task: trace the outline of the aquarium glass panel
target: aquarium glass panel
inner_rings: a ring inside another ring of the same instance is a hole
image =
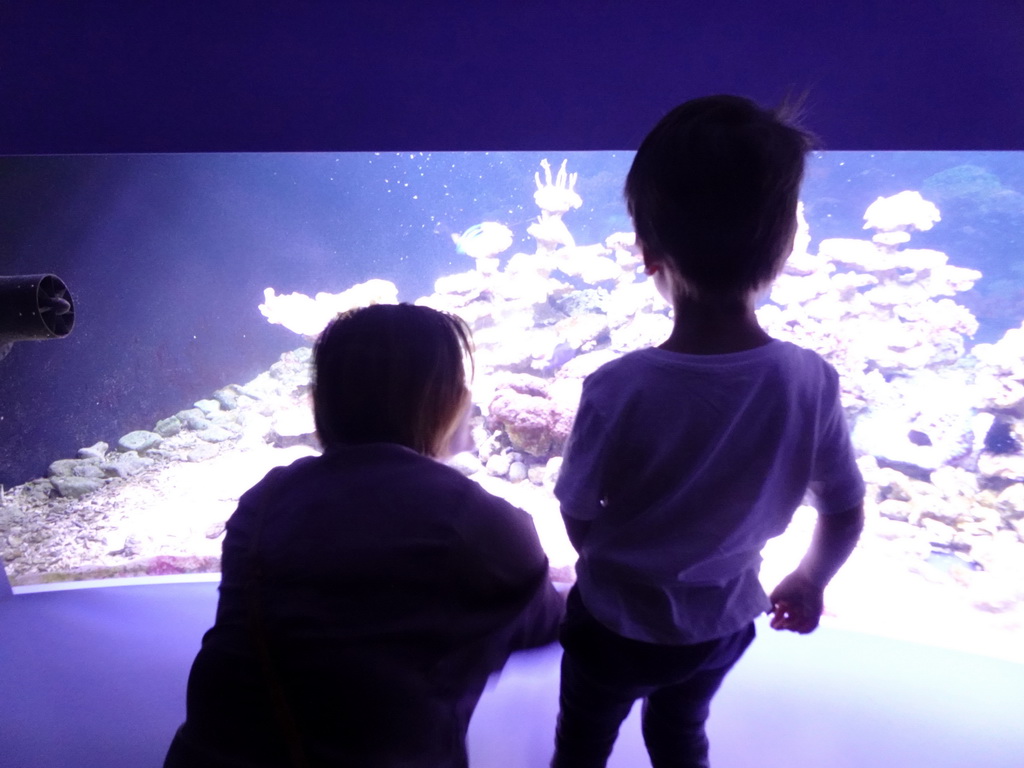
[[[225,523],[241,494],[273,467],[318,451],[308,402],[311,341],[336,312],[373,302],[417,302],[454,312],[471,324],[475,339],[473,448],[451,460],[460,470],[532,514],[554,569],[571,579],[574,559],[551,490],[584,376],[610,358],[666,340],[672,315],[646,276],[620,193],[631,152],[419,153],[140,155],[0,158],[0,552],[12,585],[218,570]],[[757,310],[767,331],[822,353],[841,373],[843,402],[868,488],[866,530],[856,552],[827,590],[826,624],[1024,660],[1024,153],[832,152],[812,156],[805,181],[794,253]],[[804,505],[785,534],[769,543],[762,572],[767,589],[800,561],[816,516]]]

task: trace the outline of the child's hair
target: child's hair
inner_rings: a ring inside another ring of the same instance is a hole
[[[644,139],[634,159],[625,184],[625,197],[639,243],[646,253],[670,259],[676,267],[689,295],[744,296],[769,284],[778,273],[789,253],[806,153],[814,146],[814,138],[795,124],[799,106],[784,105],[775,111],[764,109],[748,99],[728,94],[689,100],[668,113]]]
[[[471,331],[460,318],[422,306],[406,304],[378,305],[355,309],[338,315],[319,336],[314,351],[313,411],[318,437],[325,450],[338,445],[378,442],[399,443],[431,458],[442,455],[467,401],[465,362],[472,364]]]

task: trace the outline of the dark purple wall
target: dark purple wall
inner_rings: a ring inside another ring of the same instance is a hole
[[[191,151],[578,149],[632,149],[657,117],[684,98],[715,92],[738,92],[772,104],[790,90],[810,90],[808,121],[832,149],[1024,149],[1024,5],[1018,0],[861,0],[841,3],[818,0],[703,0],[695,2],[628,0],[477,0],[473,2],[382,0],[104,2],[72,3],[51,0],[7,0],[0,5],[0,153]]]

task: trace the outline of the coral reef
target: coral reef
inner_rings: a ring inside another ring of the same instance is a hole
[[[951,264],[945,252],[909,247],[914,234],[940,221],[939,209],[916,192],[907,191],[872,202],[864,216],[870,239],[824,239],[815,247],[803,213],[794,251],[757,313],[771,335],[814,349],[835,365],[842,377],[843,397],[868,489],[869,522],[859,555],[874,569],[892,568],[930,588],[953,590],[965,606],[999,618],[1002,627],[1024,631],[1024,322],[993,343],[971,345],[978,323],[957,299],[983,275]],[[578,245],[563,218],[583,204],[564,160],[555,175],[545,159],[535,178],[539,217],[526,228],[537,248],[498,259],[514,240],[504,224],[487,221],[458,238],[462,252],[475,258],[474,269],[437,278],[433,293],[418,302],[462,316],[473,328],[476,352],[474,447],[452,465],[532,512],[555,567],[570,568],[573,559],[550,492],[584,378],[601,364],[631,349],[664,341],[672,327],[669,311],[643,274],[633,233],[616,231],[597,244]],[[209,567],[238,488],[195,506],[205,512],[188,524],[201,543],[182,532],[182,518],[146,533],[138,517],[125,514],[127,488],[173,470],[246,456],[253,473],[315,448],[307,398],[309,349],[290,353],[252,383],[230,386],[147,429],[81,450],[80,458],[54,462],[50,476],[11,490],[0,501],[0,550],[16,582],[46,578],[88,561],[95,570],[130,572],[180,556],[182,568]],[[309,340],[338,312],[357,305],[397,301],[397,288],[387,281],[373,280],[339,294],[279,295],[270,287],[260,311]]]
[[[335,315],[353,308],[380,303],[397,303],[397,287],[388,280],[372,279],[337,294],[319,293],[313,298],[300,293],[277,294],[271,286],[264,290],[264,303],[259,305],[259,310],[270,323],[282,325],[292,331],[311,339],[315,338]]]

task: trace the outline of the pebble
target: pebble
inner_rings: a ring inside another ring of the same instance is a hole
[[[179,411],[175,416],[182,422],[184,426],[191,430],[200,431],[210,426],[210,421],[206,419],[204,413],[200,410],[196,408]]]
[[[509,471],[512,462],[510,458],[507,454],[492,454],[488,459],[486,463],[486,469],[489,474],[498,477],[503,477],[507,475]]]
[[[128,451],[119,455],[112,461],[100,466],[108,475],[115,476],[125,479],[135,475],[154,464],[154,459],[147,457],[141,457],[133,451]]]
[[[61,459],[51,463],[48,468],[48,474],[52,477],[68,477],[73,476],[82,477],[103,478],[105,474],[95,459]]]
[[[162,440],[161,436],[157,433],[146,430],[138,430],[129,433],[123,436],[118,440],[117,445],[118,449],[122,451],[134,451],[138,453],[142,453],[160,444]]]
[[[515,461],[510,464],[508,475],[508,479],[515,484],[521,482],[527,478],[528,472],[526,465],[520,461]]]
[[[50,482],[59,495],[66,498],[78,498],[99,489],[103,485],[104,481],[99,479],[73,476],[57,476],[50,478]]]
[[[238,395],[232,388],[222,388],[213,393],[213,397],[224,410],[235,410],[238,406]]]
[[[183,425],[182,420],[176,416],[172,416],[158,421],[154,429],[155,432],[165,438],[174,436],[181,432]]]
[[[196,433],[204,441],[211,443],[219,443],[227,441],[238,436],[235,432],[220,426],[212,425]]]
[[[104,459],[109,449],[109,445],[105,442],[101,441],[96,443],[92,446],[80,448],[78,452],[78,457],[82,459]]]
[[[470,452],[464,451],[453,456],[445,462],[463,475],[468,477],[484,470],[484,466],[479,459]]]
[[[209,416],[219,412],[221,409],[221,405],[219,401],[215,399],[203,399],[194,403],[195,408],[199,409],[204,415]]]
[[[1006,513],[1009,518],[1019,518],[1024,516],[1024,483],[1016,483],[1004,489],[999,495],[996,502],[997,509]]]

